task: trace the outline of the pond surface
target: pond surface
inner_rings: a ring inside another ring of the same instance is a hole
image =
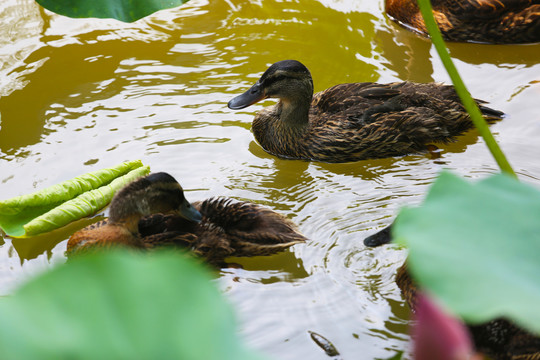
[[[244,268],[223,270],[216,281],[236,308],[242,333],[248,344],[276,359],[329,359],[310,338],[308,331],[315,331],[332,341],[345,359],[409,359],[408,310],[393,279],[407,252],[392,245],[376,249],[365,248],[361,240],[390,223],[401,206],[418,204],[441,169],[447,168],[468,178],[482,178],[498,169],[476,131],[470,131],[452,144],[440,146],[441,158],[418,155],[340,164],[282,160],[266,154],[255,141],[250,130],[253,114],[269,101],[237,112],[227,109],[226,102],[247,89],[271,63],[285,59],[300,59],[312,72],[316,92],[341,82],[388,81],[450,82],[430,42],[394,25],[383,14],[383,0],[318,0],[288,1],[192,0],[178,9],[166,10],[130,25],[111,20],[69,19],[41,10],[32,0],[3,0],[0,6],[0,200],[33,191],[93,170],[112,166],[127,160],[140,159],[155,171],[168,171],[180,181],[191,201],[220,195],[265,204],[294,220],[310,241],[275,256],[233,260]],[[469,44],[450,44],[451,53],[472,94],[508,114],[505,119],[490,127],[522,180],[540,186],[540,45],[504,46]],[[63,261],[67,237],[89,221],[82,221],[59,231],[32,239],[0,238],[0,295],[9,294],[21,281]]]

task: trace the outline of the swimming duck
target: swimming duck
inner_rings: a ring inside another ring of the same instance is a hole
[[[127,185],[116,194],[111,201],[108,219],[91,225],[73,234],[67,242],[67,255],[81,252],[96,248],[104,248],[116,246],[123,246],[137,248],[146,248],[145,240],[139,235],[138,224],[143,217],[156,213],[176,213],[187,221],[196,222],[201,221],[202,215],[185,199],[183,190],[176,180],[170,175],[163,172],[159,172],[141,178]],[[155,239],[148,239],[149,242]]]
[[[472,123],[455,92],[452,86],[433,83],[425,84],[409,82],[399,82],[387,84],[369,83],[353,83],[337,85],[313,95],[313,82],[309,70],[301,63],[295,60],[284,60],[271,65],[249,90],[229,101],[229,109],[241,109],[267,98],[278,98],[278,104],[259,111],[253,121],[252,127],[255,138],[266,151],[281,158],[312,160],[335,163],[403,155],[425,151],[427,145],[433,142],[448,142],[472,127]],[[487,120],[499,120],[504,113],[481,105],[483,101],[477,101]]]
[[[68,240],[67,255],[91,249],[118,246],[147,249],[165,246],[176,246],[189,249],[213,265],[220,266],[224,264],[224,258],[231,256],[248,256],[269,255],[285,249],[297,243],[303,242],[307,239],[298,232],[295,224],[284,216],[258,204],[236,201],[226,198],[213,198],[191,204],[185,198],[182,188],[172,176],[166,173],[156,173],[139,179],[128,185],[116,194],[111,202],[108,219],[85,228],[77,232]]]
[[[510,321],[503,318],[499,318],[485,323],[474,325],[467,324],[474,341],[476,349],[486,355],[491,359],[498,360],[536,360],[540,359],[540,338],[519,327]],[[417,299],[418,287],[410,275],[406,261],[402,266],[398,268],[396,276],[396,283],[400,289],[406,302],[413,311],[416,307]],[[391,230],[392,224],[378,232],[364,239],[364,245],[371,247],[379,246],[391,242]]]
[[[432,1],[433,13],[445,40],[461,42],[501,43],[527,43],[540,42],[540,1],[536,0],[439,0]],[[427,36],[427,31],[421,14],[415,0],[386,0],[385,5],[387,14],[394,20],[408,28]]]

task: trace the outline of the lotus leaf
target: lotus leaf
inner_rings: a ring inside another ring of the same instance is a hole
[[[432,186],[425,201],[420,207],[402,209],[393,228],[393,238],[411,248],[408,260],[411,272],[419,284],[455,313],[470,323],[479,323],[503,316],[510,318],[532,331],[540,334],[540,258],[540,191],[507,175],[498,174],[476,183],[470,183],[448,172],[443,172]]]
[[[143,166],[140,161],[130,161],[111,168],[91,172],[31,194],[19,196],[8,200],[0,201],[0,227],[9,235],[13,237],[28,237],[56,229],[83,217],[92,215],[103,208],[110,202],[116,191],[137,178],[148,174],[150,170],[148,166]]]
[[[174,251],[146,253],[137,253],[124,250],[81,256],[57,267],[24,285],[14,295],[0,299],[0,358],[24,360],[36,359],[165,359],[206,360],[254,360],[262,358],[250,352],[239,341],[232,312],[214,284],[208,272],[185,255]]]
[[[58,14],[74,18],[86,18],[90,17],[101,18],[111,18],[126,22],[133,22],[153,13],[160,10],[180,6],[188,0],[94,0],[90,1],[86,0],[36,0],[38,4],[47,9]]]

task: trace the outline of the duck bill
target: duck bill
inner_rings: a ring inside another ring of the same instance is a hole
[[[257,81],[250,89],[244,93],[236,97],[229,101],[228,106],[229,108],[234,110],[241,109],[245,108],[268,97],[265,94],[260,85]]]
[[[181,205],[179,211],[179,215],[188,220],[194,222],[199,222],[202,220],[202,216],[200,212],[186,200],[184,200],[184,201]]]

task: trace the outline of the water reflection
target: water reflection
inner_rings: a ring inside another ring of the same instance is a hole
[[[36,258],[42,254],[47,254],[47,258],[51,259],[53,249],[57,246],[65,250],[65,244],[60,244],[63,242],[73,233],[78,230],[95,222],[105,219],[103,215],[99,215],[91,218],[82,219],[72,223],[60,229],[40,235],[28,238],[17,238],[11,239],[11,243],[22,263]]]

